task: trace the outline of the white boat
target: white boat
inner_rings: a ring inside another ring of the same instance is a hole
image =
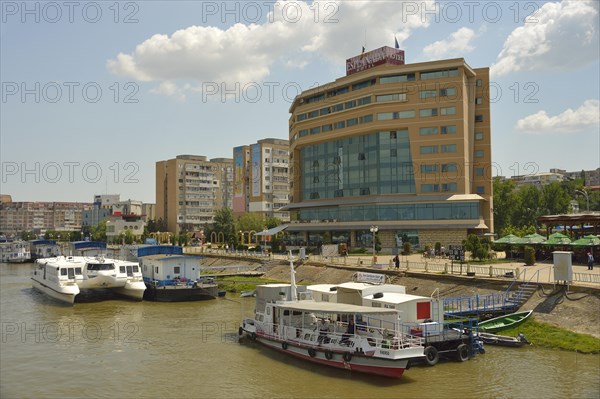
[[[146,288],[138,263],[105,258],[101,256],[91,257],[73,256],[37,259],[37,267],[32,277],[34,287],[56,299],[72,304],[76,295],[82,290],[101,289],[107,288],[112,289],[118,294],[141,301]],[[75,284],[78,290],[68,290],[68,297],[63,296],[64,287]]]
[[[31,259],[31,254],[30,243],[25,241],[10,241],[6,242],[0,242],[0,261],[10,263],[18,263],[29,262]]]
[[[359,372],[399,378],[407,368],[412,360],[421,360],[424,356],[423,338],[410,335],[401,330],[400,311],[393,309],[377,308],[340,303],[318,302],[312,300],[310,292],[306,291],[306,287],[296,287],[292,263],[292,273],[291,284],[257,285],[256,306],[254,318],[243,320],[240,330],[240,335],[245,334],[249,339],[281,352],[316,363]]]

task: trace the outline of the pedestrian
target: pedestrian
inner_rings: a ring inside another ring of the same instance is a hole
[[[395,265],[395,269],[399,269],[400,264],[400,260],[398,254],[396,254],[396,255],[393,260],[394,260]]]
[[[588,251],[587,256],[588,270],[593,270],[594,260],[594,258],[591,251]]]

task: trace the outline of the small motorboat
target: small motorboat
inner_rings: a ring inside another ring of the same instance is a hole
[[[256,290],[249,290],[247,291],[243,291],[240,293],[240,297],[252,297],[256,296]]]
[[[532,345],[525,337],[522,333],[519,333],[517,337],[506,336],[493,334],[489,333],[484,333],[482,332],[477,335],[479,339],[486,344],[510,347],[520,347],[526,345]]]
[[[478,329],[486,333],[493,333],[515,327],[521,324],[531,315],[532,311],[526,311],[513,313],[482,321],[478,323]]]

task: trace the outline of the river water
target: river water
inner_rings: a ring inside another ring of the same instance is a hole
[[[355,374],[294,359],[247,341],[238,344],[237,333],[241,314],[253,311],[254,298],[221,298],[210,301],[183,303],[134,302],[114,299],[95,302],[76,303],[72,308],[60,305],[30,287],[31,264],[0,264],[1,323],[2,327],[0,362],[0,398],[54,398],[77,397],[159,398],[178,397],[213,398],[417,398],[600,398],[600,356],[530,347],[514,349],[488,346],[486,353],[463,363],[444,361],[433,367],[412,367],[398,380]]]

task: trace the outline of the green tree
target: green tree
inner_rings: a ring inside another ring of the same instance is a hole
[[[273,216],[270,216],[265,219],[265,226],[269,229],[279,226],[282,222],[281,219],[278,218]]]
[[[37,238],[37,237],[33,231],[22,231],[20,234],[21,239],[25,241],[33,240]]]
[[[107,240],[106,231],[106,225],[107,221],[103,220],[95,227],[91,227],[90,230],[91,235],[90,236],[92,241],[105,241]]]
[[[493,182],[493,190],[494,194],[493,201],[494,227],[494,231],[497,232],[502,231],[506,226],[511,225],[515,208],[513,207],[517,201],[517,196],[515,192],[515,183],[511,180],[501,181],[499,177],[496,177]]]
[[[230,208],[225,207],[217,211],[215,214],[213,225],[213,230],[218,233],[221,232],[223,233],[225,242],[229,243],[237,240],[235,230],[235,224],[232,211]]]
[[[544,206],[543,214],[552,215],[568,213],[569,206],[571,199],[568,191],[558,182],[553,182],[542,187],[542,202]]]
[[[261,214],[257,212],[247,212],[242,215],[237,219],[236,228],[238,231],[242,231],[246,232],[251,231],[262,231],[265,222]]]
[[[473,259],[477,258],[477,259],[481,260],[489,258],[490,246],[490,241],[486,238],[481,239],[480,237],[474,234],[470,234],[467,238],[463,243],[465,249],[471,253],[471,258]]]
[[[532,185],[524,185],[519,189],[518,194],[519,199],[515,205],[517,206],[514,212],[512,223],[513,224],[518,227],[533,225],[537,225],[537,218],[544,213],[544,206],[542,194],[542,190]]]

